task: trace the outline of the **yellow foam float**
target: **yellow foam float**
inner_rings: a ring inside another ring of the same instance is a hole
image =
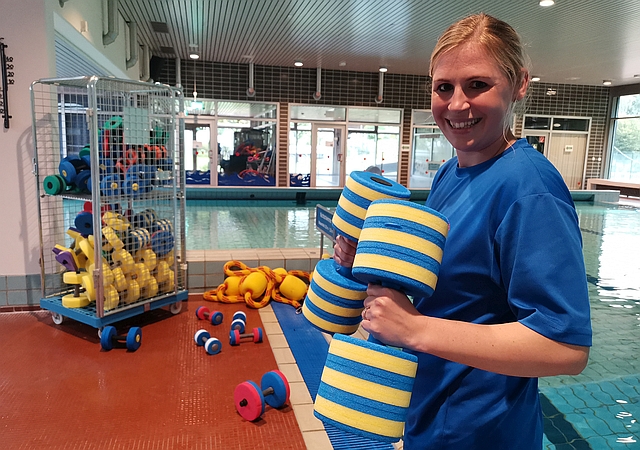
[[[305,297],[311,277],[308,272],[297,270],[288,271],[283,268],[270,269],[266,266],[260,266],[256,268],[251,268],[239,261],[233,260],[227,262],[223,269],[226,276],[225,281],[215,289],[205,292],[203,296],[204,300],[228,303],[235,303],[244,302],[252,308],[260,308],[265,306],[272,300],[291,305],[298,308]]]

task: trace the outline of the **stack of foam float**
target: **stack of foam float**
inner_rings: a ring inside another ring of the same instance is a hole
[[[312,324],[326,332],[335,334],[330,345],[315,403],[314,414],[322,421],[344,430],[372,439],[385,442],[397,442],[402,436],[417,367],[417,357],[398,349],[384,346],[372,339],[365,341],[346,336],[356,331],[360,322],[367,283],[381,284],[413,295],[430,296],[435,287],[448,227],[447,219],[432,209],[407,201],[410,192],[397,183],[369,174],[353,172],[345,187],[332,222],[338,233],[357,242],[357,249],[352,271],[338,267],[329,260],[320,261],[316,267],[303,308],[303,314]]]

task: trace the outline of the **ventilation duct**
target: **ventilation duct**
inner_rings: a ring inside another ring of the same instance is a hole
[[[118,27],[119,21],[118,4],[118,0],[107,0],[107,32],[103,36],[103,45],[109,45],[115,41],[119,33]]]
[[[126,60],[126,68],[129,69],[133,67],[137,63],[138,59],[138,54],[137,31],[137,23],[132,21],[128,24],[129,26],[129,59]]]
[[[250,61],[249,66],[249,86],[245,94],[249,97],[254,97],[256,93],[256,92],[254,88],[254,63]]]
[[[141,70],[140,77],[141,81],[150,81],[150,65],[149,50],[148,45],[144,44],[142,46],[142,53]]]
[[[383,101],[383,89],[384,73],[380,71],[379,76],[379,90],[378,95],[375,99],[376,104],[381,104]]]
[[[176,57],[175,60],[176,81],[176,87],[180,88],[182,87],[181,82],[181,59],[178,57]]]
[[[322,71],[321,67],[317,67],[317,77],[316,90],[313,95],[313,99],[317,101],[321,99],[321,75]]]

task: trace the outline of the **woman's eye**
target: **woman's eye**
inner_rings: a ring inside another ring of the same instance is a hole
[[[471,84],[471,88],[476,89],[482,89],[488,86],[487,83],[480,81],[473,81]]]
[[[453,87],[451,84],[447,83],[443,83],[439,85],[438,85],[436,89],[436,91],[441,92],[445,92],[449,91],[453,89]]]

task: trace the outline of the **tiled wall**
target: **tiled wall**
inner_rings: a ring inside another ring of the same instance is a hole
[[[23,310],[30,310],[37,306],[41,297],[40,278],[40,274],[30,274],[32,275],[0,276],[0,312]]]
[[[430,109],[430,79],[425,75],[413,75],[386,73],[384,78],[383,103],[377,105],[374,100],[378,94],[378,73],[329,70],[322,70],[321,98],[318,102],[311,97],[316,90],[317,70],[313,69],[254,65],[254,87],[257,94],[251,98],[246,96],[249,80],[249,64],[214,63],[182,60],[181,65],[181,81],[187,97],[193,91],[194,77],[199,98],[227,100],[245,100],[288,103],[323,104],[341,106],[357,106],[397,108],[404,108],[405,112],[414,109]],[[569,116],[583,116],[592,118],[591,133],[587,159],[586,178],[600,177],[604,158],[608,104],[610,88],[603,86],[591,86],[567,84],[532,83],[527,100],[520,112],[531,114]],[[176,65],[174,60],[164,59],[154,80],[174,85],[176,81]],[[556,91],[556,95],[546,95],[549,87]]]

